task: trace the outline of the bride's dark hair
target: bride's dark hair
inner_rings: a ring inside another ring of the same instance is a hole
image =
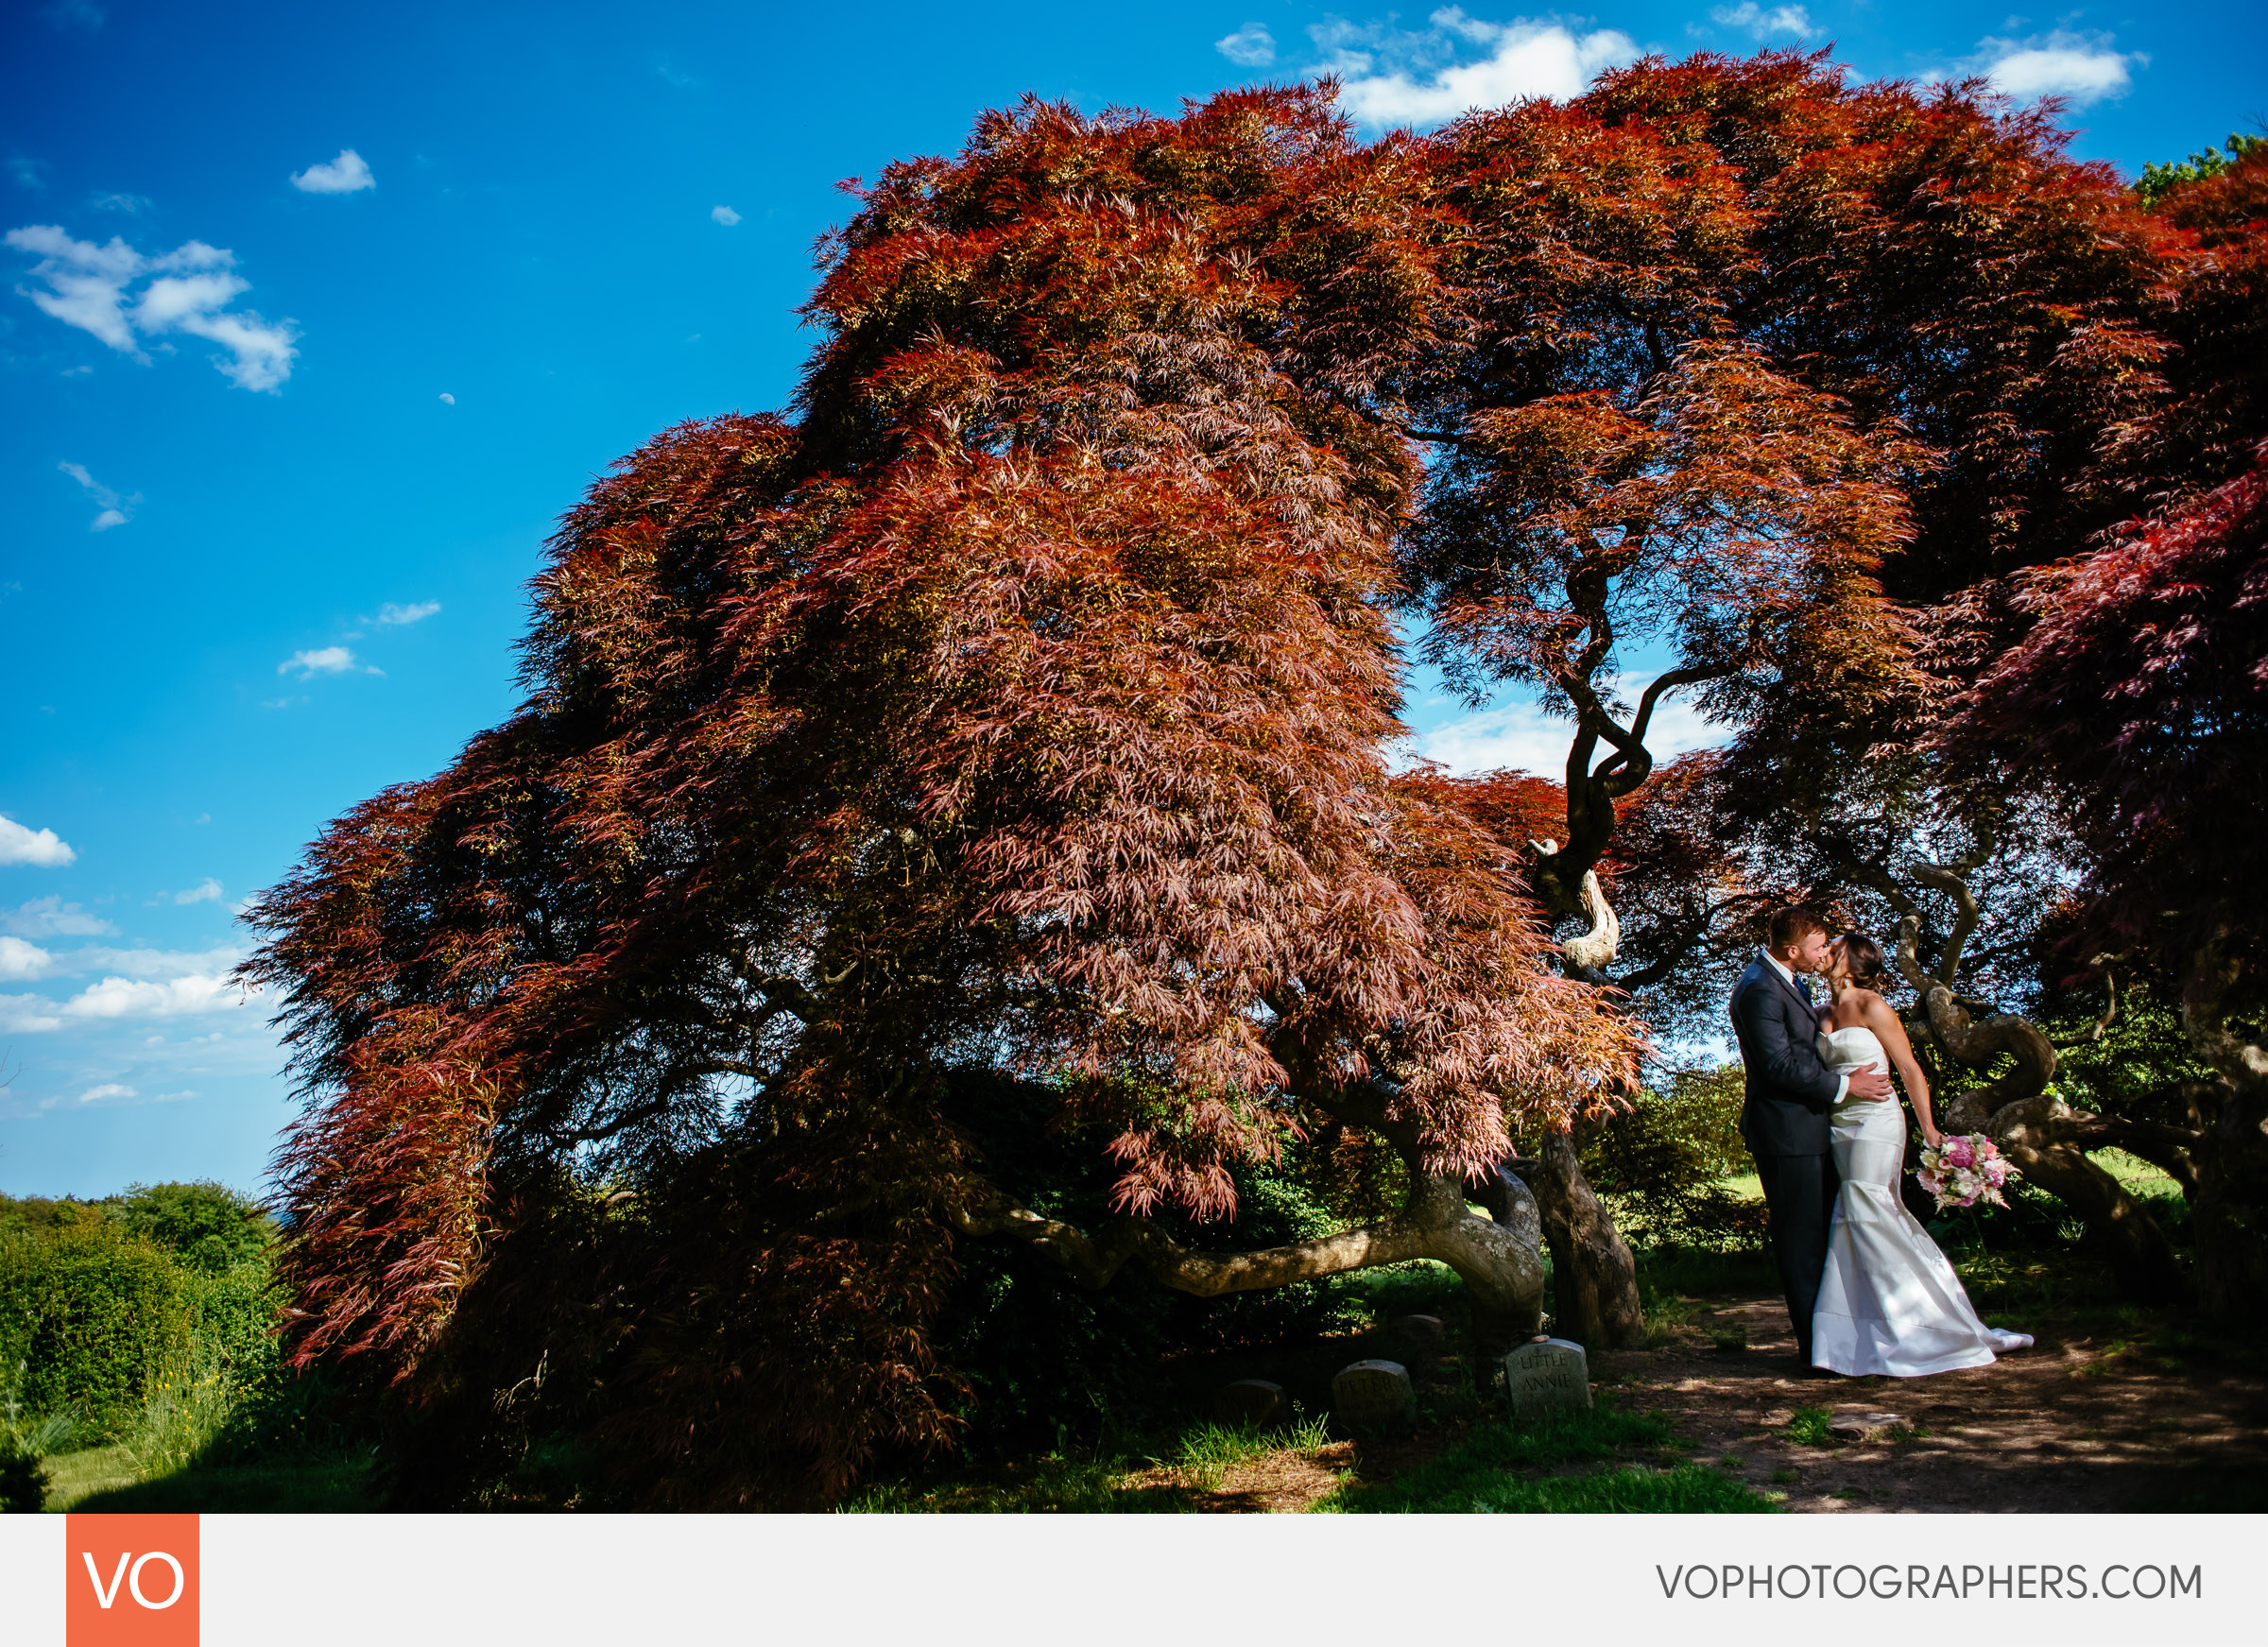
[[[1839,940],[1847,959],[1851,982],[1858,986],[1879,991],[1886,970],[1885,957],[1879,945],[1865,934],[1854,930],[1845,933]]]

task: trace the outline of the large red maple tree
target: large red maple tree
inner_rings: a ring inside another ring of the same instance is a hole
[[[365,1367],[411,1407],[467,1379],[503,1378],[451,1330],[500,1248],[541,1239],[544,1200],[584,1183],[657,1231],[644,1305],[628,1310],[653,1474],[678,1501],[733,1501],[761,1478],[713,1462],[799,1456],[822,1490],[839,1490],[876,1444],[947,1440],[926,1331],[960,1239],[1019,1237],[1093,1286],[1131,1261],[1181,1289],[1214,1294],[1424,1256],[1466,1276],[1483,1346],[1503,1348],[1538,1325],[1543,1267],[1533,1240],[1467,1210],[1462,1184],[1508,1152],[1508,1118],[1567,1119],[1610,1103],[1634,1073],[1634,1033],[1593,988],[1556,974],[1510,852],[1437,777],[1389,769],[1399,675],[1382,598],[1417,469],[1408,442],[1349,405],[1424,336],[1434,285],[1421,154],[1408,142],[1358,147],[1322,91],[1227,95],[1179,120],[1085,118],[1040,104],[986,119],[959,159],[892,166],[834,241],[809,316],[824,329],[793,420],[734,417],[676,428],[633,455],[568,516],[539,585],[524,709],[434,779],[386,793],[340,819],[250,915],[268,938],[247,973],[276,986],[311,1107],[286,1149],[296,1360]],[[1376,1131],[1407,1163],[1408,1203],[1385,1223],[1257,1254],[1192,1252],[1142,1216],[1164,1207],[1232,1214],[1231,1164],[1264,1159],[1325,1119]],[[1063,1116],[1108,1127],[1123,1221],[1081,1230],[1007,1200],[943,1102],[955,1068],[1016,1069],[1054,1083]]]

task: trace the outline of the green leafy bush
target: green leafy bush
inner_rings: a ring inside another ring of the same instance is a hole
[[[18,1447],[10,1440],[0,1438],[0,1513],[35,1513],[43,1508],[50,1478],[38,1456]]]
[[[215,1275],[263,1258],[276,1238],[276,1226],[259,1204],[215,1181],[132,1184],[125,1192],[105,1205],[129,1233],[168,1250],[192,1268]]]
[[[1619,1228],[1635,1244],[1723,1248],[1753,1247],[1762,1243],[1762,1205],[1730,1194],[1721,1180],[1750,1170],[1751,1163],[1738,1129],[1744,1072],[1738,1067],[1675,1072],[1667,1085],[1641,1092],[1632,1109],[1589,1132],[1581,1141],[1581,1161],[1587,1178],[1606,1200]]]
[[[24,1364],[22,1401],[36,1415],[75,1408],[85,1430],[95,1435],[116,1434],[130,1421],[151,1390],[188,1350],[193,1328],[188,1277],[165,1251],[129,1237],[110,1221],[79,1221],[33,1233],[19,1229],[0,1235],[0,1365]]]

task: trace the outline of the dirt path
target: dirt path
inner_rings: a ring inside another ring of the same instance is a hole
[[[2006,1324],[2036,1332],[2037,1346],[1987,1367],[1916,1380],[1796,1378],[1794,1338],[1777,1295],[1713,1299],[1675,1330],[1667,1347],[1597,1356],[1592,1376],[1632,1404],[1672,1417],[1697,1461],[1725,1464],[1760,1491],[1785,1492],[1789,1511],[2095,1512],[2149,1509],[2259,1508],[2268,1476],[2268,1368],[2224,1363],[2185,1363],[2099,1331],[2078,1336],[2053,1320]],[[1816,1446],[1792,1439],[1787,1429],[1800,1409],[1897,1417],[1896,1437]]]

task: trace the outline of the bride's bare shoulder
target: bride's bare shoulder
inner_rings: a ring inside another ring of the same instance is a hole
[[[1872,990],[1855,987],[1848,993],[1857,1008],[1860,1021],[1873,1026],[1899,1022],[1897,1013],[1881,994]]]

